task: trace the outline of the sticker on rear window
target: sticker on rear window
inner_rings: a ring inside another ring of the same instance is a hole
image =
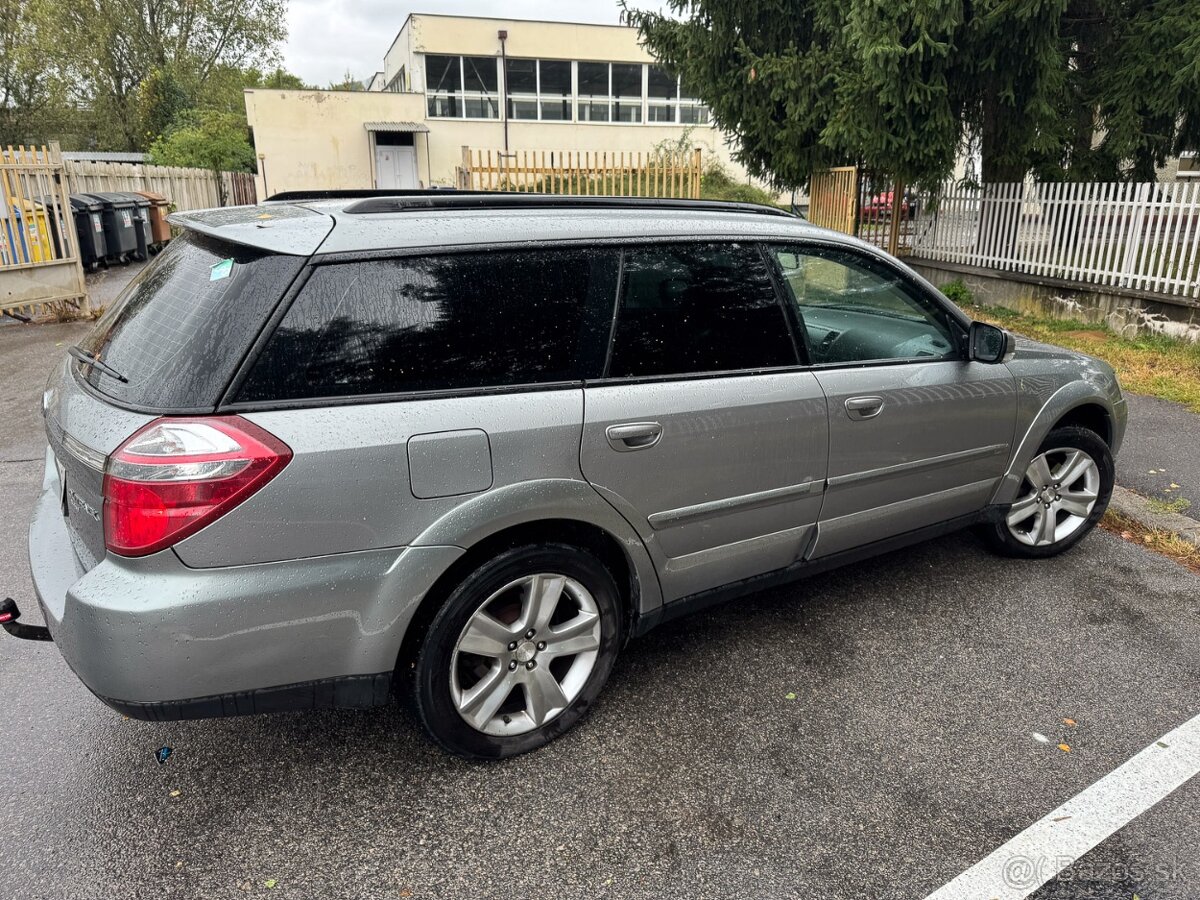
[[[210,271],[210,281],[218,281],[227,278],[231,273],[234,262],[232,258],[227,258],[211,266]]]

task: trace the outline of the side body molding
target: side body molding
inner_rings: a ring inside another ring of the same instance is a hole
[[[657,573],[644,544],[633,527],[586,482],[567,479],[546,479],[523,482],[498,488],[462,502],[433,523],[411,542],[411,546],[455,546],[467,549],[490,536],[511,527],[553,519],[572,520],[595,526],[610,534],[623,548],[635,580],[638,595],[635,599],[638,614],[644,615],[662,605],[662,593]]]

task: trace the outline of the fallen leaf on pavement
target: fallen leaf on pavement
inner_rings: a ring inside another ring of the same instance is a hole
[[[277,883],[276,879],[268,879],[263,882],[265,887],[269,889],[273,889],[276,887]]]
[[[1071,750],[1070,746],[1064,743],[1058,744],[1058,749],[1064,752],[1069,753]]]
[[[1063,721],[1064,724],[1070,727],[1075,727],[1077,724],[1076,720],[1069,718],[1064,718]]]
[[[181,791],[179,789],[175,789],[170,792],[169,796],[175,798],[173,797],[178,797],[181,795]]]
[[[790,701],[797,699],[797,695],[793,692],[789,692],[785,695],[785,699]]]

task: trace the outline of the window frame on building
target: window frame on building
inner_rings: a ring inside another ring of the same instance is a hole
[[[645,124],[646,74],[646,63],[588,60],[574,60],[575,81],[576,121],[583,123],[634,125]],[[626,103],[622,106],[625,95],[617,96],[614,92],[614,70],[615,66],[636,67],[640,71],[638,80],[640,87],[636,103]],[[604,66],[606,70],[606,93],[582,95],[580,88],[582,79],[580,66]],[[617,117],[622,109],[632,110],[636,118],[626,119]],[[592,118],[592,111],[597,108],[603,108],[605,118]],[[586,107],[589,117],[583,118],[583,112]]]
[[[428,118],[453,119],[464,119],[482,121],[500,121],[501,115],[500,66],[499,57],[456,54],[424,54],[425,78],[426,114]],[[458,59],[458,87],[449,90],[432,88],[431,83],[429,63],[430,59]],[[466,60],[486,61],[491,63],[495,80],[494,92],[466,89],[467,79]],[[467,112],[472,101],[481,102],[484,109],[490,107],[492,115],[471,115]],[[435,111],[435,104],[445,103],[453,112]]]
[[[682,77],[677,75],[673,76],[662,66],[651,63],[646,65],[646,101],[647,109],[646,118],[647,124],[662,125],[691,125],[706,126],[711,125],[711,112],[706,104],[697,98],[686,96]],[[674,92],[672,97],[651,96],[650,87],[655,71],[666,76],[674,82]],[[671,113],[671,119],[653,119],[652,110],[668,109]],[[692,119],[685,119],[685,110]]]
[[[650,92],[651,70],[665,74],[666,69],[653,63],[594,60],[572,60],[538,57],[494,57],[497,75],[496,93],[466,90],[466,60],[492,60],[493,58],[457,54],[424,54],[426,113],[429,118],[486,121],[540,122],[613,125],[686,126],[714,127],[710,109],[702,100],[687,95],[681,76],[675,76],[673,97],[651,97]],[[434,89],[429,76],[429,63],[430,59],[458,59],[458,87],[452,90]],[[570,95],[548,94],[543,91],[543,68],[544,64],[567,65],[570,71]],[[639,95],[614,93],[615,67],[638,68]],[[534,91],[513,91],[510,86],[510,67],[533,64]],[[604,67],[604,94],[585,94],[581,91],[584,67]],[[468,115],[468,102],[488,101],[494,115]],[[564,105],[568,115],[562,118],[547,117],[546,109]],[[668,110],[671,118],[655,120],[651,117],[654,110]],[[447,105],[448,111],[435,111],[438,104]],[[392,90],[394,79],[385,90]],[[520,107],[523,114],[513,114]]]
[[[401,65],[396,75],[387,83],[383,89],[384,92],[399,93],[407,92],[409,89],[406,77],[406,67]]]
[[[516,57],[507,57],[506,62],[504,88],[507,102],[506,115],[512,121],[572,122],[576,120],[576,67],[574,60]],[[569,88],[567,94],[544,93],[542,87],[544,64],[566,64]],[[510,66],[533,63],[534,91],[513,91],[510,85]],[[564,103],[568,114],[564,117],[557,118],[545,116],[546,109]],[[513,115],[517,103],[532,104],[533,116]]]

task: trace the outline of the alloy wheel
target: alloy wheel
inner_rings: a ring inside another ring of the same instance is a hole
[[[578,580],[556,573],[537,573],[514,580],[490,595],[474,612],[460,633],[451,661],[450,695],[459,714],[472,728],[490,735],[511,736],[535,730],[562,713],[582,690],[595,665],[601,643],[602,621],[595,598]]]
[[[1092,512],[1100,492],[1100,470],[1094,459],[1087,453],[1077,448],[1065,447],[1047,451],[1034,458],[1027,468],[1018,498],[1006,515],[1006,524],[1012,536],[1025,545],[1039,547],[1048,546],[1068,538],[1082,527]]]

